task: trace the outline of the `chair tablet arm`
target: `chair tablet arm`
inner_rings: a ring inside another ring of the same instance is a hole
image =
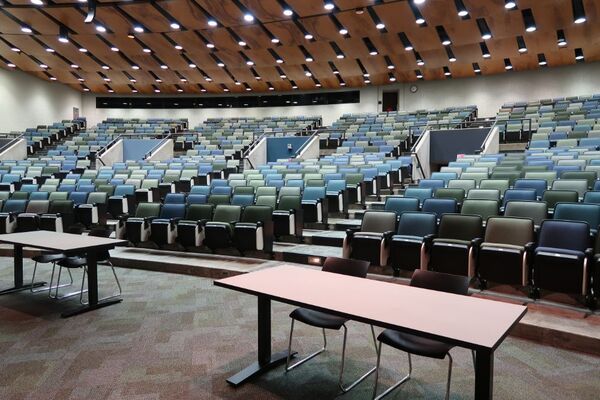
[[[392,236],[396,233],[393,231],[387,231],[383,233],[383,240],[387,242],[387,241],[391,240]]]
[[[171,224],[176,224],[181,220],[184,218],[180,217],[173,217],[175,218],[170,218],[169,221]]]
[[[480,246],[483,242],[483,238],[473,238],[475,239],[471,240],[471,246],[473,254],[473,256],[474,256],[476,260],[478,257]]]
[[[350,229],[346,229],[346,237],[348,240],[352,240],[354,236],[354,234],[359,230],[348,228]]]
[[[592,248],[587,248],[584,253],[585,253],[585,257],[589,259],[590,261],[594,256],[594,249]]]
[[[126,213],[119,215],[117,218],[118,220],[122,222],[127,220],[130,216],[128,213]]]
[[[525,244],[524,248],[526,253],[533,253],[533,252],[537,246],[536,243],[537,242],[529,242]]]

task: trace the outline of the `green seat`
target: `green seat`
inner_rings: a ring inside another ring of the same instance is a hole
[[[588,181],[584,179],[560,179],[556,180],[552,183],[551,190],[560,190],[577,191],[579,198],[583,198],[584,194],[588,189]]]
[[[515,181],[521,177],[522,173],[519,171],[495,171],[490,175],[491,180],[506,180],[509,182],[509,186],[512,187],[513,186]]]
[[[508,201],[505,207],[504,217],[514,217],[531,218],[536,226],[540,226],[543,220],[547,219],[548,208],[546,203],[542,201]]]
[[[228,195],[222,194],[224,195],[217,194],[213,194],[208,197],[207,202],[209,204],[211,204],[215,206],[222,205],[230,204],[230,196]]]
[[[238,186],[234,188],[234,195],[242,194],[245,195],[254,195],[255,193],[255,188],[251,186]]]
[[[579,197],[578,191],[566,190],[546,190],[543,194],[542,199],[547,205],[548,211],[552,213],[556,204],[560,202],[577,202]]]
[[[273,196],[277,196],[277,188],[273,187],[261,186],[263,187],[258,187],[256,188],[255,197],[263,196],[264,195]]]
[[[233,243],[238,250],[242,255],[246,251],[254,250],[267,252],[268,253],[272,252],[273,246],[273,227],[272,218],[273,208],[269,206],[255,205],[245,207],[240,222],[235,225]]]
[[[462,203],[465,197],[465,190],[461,188],[439,188],[435,193],[435,198],[450,199],[455,199],[458,204]]]
[[[479,215],[484,222],[490,217],[499,215],[499,200],[479,199],[468,199],[463,202],[461,210],[461,214],[468,215]]]
[[[501,194],[498,189],[471,189],[467,194],[467,199],[474,200],[500,200]]]
[[[479,187],[481,181],[485,179],[488,179],[488,174],[483,172],[464,172],[461,176],[461,180],[474,180],[478,188],[478,185]]]
[[[52,201],[67,200],[69,192],[51,192],[49,195],[48,200]]]
[[[13,192],[11,196],[10,194],[10,199],[17,200],[28,200],[29,196],[29,192],[15,191],[17,192]]]
[[[205,228],[206,235],[203,243],[214,252],[216,249],[229,247],[232,243],[233,235],[233,223],[240,221],[242,206],[220,204],[216,206],[212,221],[207,222]]]
[[[496,189],[500,192],[500,196],[503,197],[504,196],[504,192],[509,189],[510,183],[511,182],[507,179],[489,179],[481,181],[480,185],[480,189]]]
[[[457,180],[450,180],[448,183],[448,188],[455,189],[461,189],[467,192],[472,189],[476,188],[476,181],[471,179],[469,180],[463,179],[459,179]]]
[[[593,189],[594,185],[597,178],[597,173],[594,171],[566,171],[561,174],[561,179],[569,179],[578,180],[583,179],[587,181],[587,185],[588,189]]]
[[[277,198],[276,196],[266,195],[256,196],[255,204],[258,205],[268,206],[274,209],[276,208],[277,202]]]
[[[97,187],[97,191],[106,193],[108,196],[112,196],[114,192],[115,186],[107,184],[105,185],[98,185]]]
[[[551,185],[553,181],[557,179],[557,175],[556,171],[547,171],[545,172],[526,172],[524,178],[527,179],[537,179],[546,180],[549,186],[550,185]]]

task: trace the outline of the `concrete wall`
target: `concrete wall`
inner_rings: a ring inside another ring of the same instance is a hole
[[[23,160],[27,158],[27,143],[26,139],[21,139],[15,143],[0,154],[0,161],[5,160]]]
[[[258,144],[252,149],[248,155],[248,158],[251,164],[252,165],[244,165],[245,169],[249,169],[253,167],[257,168],[258,166],[266,164],[267,160],[267,138],[265,137],[260,140]]]
[[[314,159],[318,159],[320,154],[320,143],[319,136],[315,135],[305,147],[297,157],[299,159],[303,160]]]
[[[20,131],[40,125],[49,124],[65,119],[73,119],[73,107],[79,107],[81,117],[86,115],[82,112],[82,97],[81,93],[59,83],[46,81],[17,70],[7,70],[0,68],[0,132]]]
[[[172,159],[174,154],[174,143],[172,139],[167,139],[158,149],[154,150],[152,155],[146,159],[149,161],[162,161]]]
[[[124,151],[124,145],[122,139],[118,141],[99,157],[100,162],[98,163],[98,167],[103,165],[108,166],[112,166],[114,163],[123,161]]]
[[[271,137],[267,138],[267,162],[273,162],[279,159],[285,159],[294,157],[296,153],[309,139],[309,137],[303,137],[296,136],[292,137]],[[288,149],[288,145],[291,145],[291,149]]]
[[[146,154],[157,146],[158,146],[162,139],[123,139],[123,160],[139,160],[143,159]]]

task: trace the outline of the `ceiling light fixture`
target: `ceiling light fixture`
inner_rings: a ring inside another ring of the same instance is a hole
[[[545,55],[543,53],[539,53],[541,54],[538,54],[538,65],[543,66],[547,66],[547,61]]]
[[[587,20],[584,7],[583,0],[572,0],[572,5],[574,21],[575,24],[579,24],[583,23]]]
[[[517,36],[516,41],[517,39],[517,44],[518,52],[523,54],[527,52],[527,48],[523,36]]]
[[[481,74],[481,69],[478,63],[474,63],[472,64],[474,73],[477,75]]]
[[[564,30],[560,29],[561,30],[557,30],[557,43],[559,47],[563,47],[567,46],[568,43],[567,42]]]
[[[469,13],[467,9],[462,0],[455,0],[455,4],[457,11],[458,16],[462,18],[466,17],[470,14]]]
[[[395,69],[395,66],[390,57],[386,55],[384,58],[388,70],[392,70]]]
[[[486,43],[484,42],[480,42],[480,46],[482,54],[482,57],[485,59],[491,58],[491,54]]]
[[[59,29],[59,32],[58,41],[62,43],[68,43],[69,41],[69,32],[66,26],[61,25]]]
[[[408,3],[412,11],[415,18],[415,22],[419,25],[423,26],[427,23],[425,19],[418,8],[415,5],[412,1],[409,1]]]
[[[371,38],[365,37],[364,36],[363,41],[368,50],[370,55],[373,56],[378,55],[378,51],[377,49],[370,39]]]
[[[524,9],[526,10],[522,10],[522,14],[525,27],[525,30],[530,33],[536,31],[537,29],[532,9]]]
[[[503,6],[507,9],[513,9],[517,7],[516,1],[512,0],[505,0],[505,5]]]
[[[420,66],[424,66],[425,64],[423,59],[420,54],[420,53],[415,51],[414,54],[416,61],[417,65]]]
[[[389,72],[388,75],[388,80],[391,82],[395,82],[397,80],[393,73],[391,72]]]
[[[443,69],[444,74],[446,77],[450,77],[452,75],[450,69],[446,66],[444,66]]]
[[[416,71],[415,69],[415,74],[417,79],[423,79],[424,77],[422,73],[418,68]]]
[[[452,44],[452,42],[449,37],[443,26],[439,25],[437,27],[436,25],[436,30],[441,43],[445,46],[448,46]]]
[[[505,58],[504,61],[505,66],[505,70],[507,70],[508,71],[513,69],[512,63],[511,62],[509,58]]]
[[[399,32],[398,35],[404,47],[405,51],[410,51],[414,50],[414,48],[411,42],[407,36],[404,32]]]
[[[584,56],[583,49],[581,48],[576,48],[575,51],[575,57],[576,61],[582,61],[584,60]]]
[[[330,11],[334,9],[336,7],[334,2],[331,0],[325,0],[324,3],[324,9]]]
[[[449,47],[445,47],[449,62],[451,62],[452,63],[457,61],[457,59],[452,50],[451,47],[447,46]]]
[[[481,37],[484,40],[488,40],[492,38],[492,34],[490,29],[485,19],[483,18],[477,18],[476,22],[480,31]]]

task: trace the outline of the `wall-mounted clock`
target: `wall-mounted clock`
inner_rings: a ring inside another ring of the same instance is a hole
[[[411,85],[409,89],[411,93],[416,93],[418,90],[418,86],[416,85]]]

